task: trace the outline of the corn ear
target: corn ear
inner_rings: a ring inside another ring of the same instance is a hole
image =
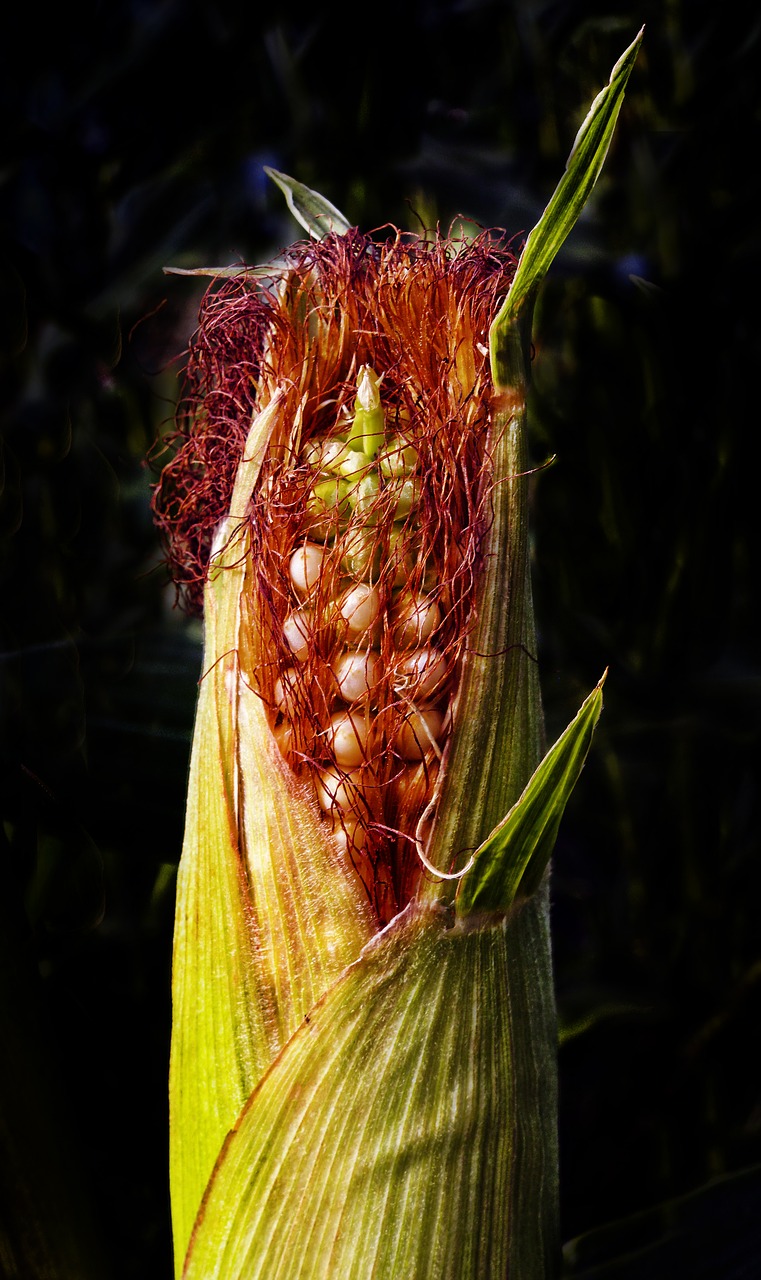
[[[175,1017],[172,1057],[172,1184],[177,1264],[189,1280],[253,1278],[471,1278],[512,1274],[530,1280],[553,1276],[558,1262],[555,1030],[545,871],[560,816],[585,758],[602,703],[600,685],[544,760],[528,556],[525,404],[532,307],[541,278],[575,219],[602,165],[641,34],[620,61],[584,123],[558,191],[527,243],[510,291],[490,330],[494,398],[489,439],[494,505],[476,611],[432,810],[425,866],[433,868],[405,909],[377,935],[347,861],[341,863],[309,796],[277,751],[256,688],[246,514],[261,457],[279,410],[277,393],[253,424],[234,491],[230,517],[216,543],[205,595],[207,642],[191,773],[187,831],[179,886],[174,981]],[[275,180],[298,204],[302,225],[318,236],[338,211],[280,173]],[[452,376],[472,381],[472,352],[460,349]]]

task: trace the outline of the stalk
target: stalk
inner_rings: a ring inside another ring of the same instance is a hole
[[[528,554],[526,406],[532,310],[539,283],[598,177],[642,34],[620,60],[581,128],[564,178],[516,264],[487,232],[469,246],[397,238],[377,245],[348,225],[333,205],[284,175],[272,174],[315,243],[296,247],[279,262],[269,289],[240,278],[210,294],[189,371],[191,410],[155,498],[184,593],[205,608],[206,641],[178,895],[170,1094],[172,1193],[177,1273],[187,1277],[416,1277],[553,1276],[558,1265],[555,1020],[547,907],[547,867],[561,814],[586,758],[602,703],[601,682],[544,758]]]

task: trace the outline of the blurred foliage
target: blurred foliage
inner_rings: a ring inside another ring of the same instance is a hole
[[[200,658],[199,629],[174,610],[149,512],[151,473],[143,461],[172,414],[180,356],[193,326],[202,283],[163,276],[160,268],[263,260],[294,237],[295,227],[261,169],[266,162],[316,187],[362,226],[447,224],[460,213],[516,233],[529,231],[554,186],[586,107],[643,21],[647,32],[599,192],[552,271],[537,314],[533,412],[535,461],[558,457],[536,480],[534,568],[549,738],[557,735],[607,665],[610,669],[598,741],[563,825],[554,862],[554,919],[561,1022],[561,1135],[564,1238],[692,1191],[710,1178],[761,1160],[758,727],[761,674],[754,622],[758,532],[746,437],[758,414],[750,381],[760,357],[755,315],[760,263],[755,197],[760,20],[727,23],[714,5],[646,0],[636,9],[569,0],[388,4],[348,30],[312,6],[268,12],[204,0],[119,0],[111,6],[23,7],[10,17],[4,47],[0,232],[3,431],[0,854],[14,936],[27,959],[46,1033],[40,1057],[70,1104],[69,1169],[80,1165],[112,1277],[169,1274],[166,1112],[173,867],[180,849],[186,768]]]

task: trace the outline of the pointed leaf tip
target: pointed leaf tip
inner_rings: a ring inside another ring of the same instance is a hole
[[[573,228],[600,175],[615,128],[628,80],[644,35],[644,26],[615,64],[608,83],[594,99],[574,141],[564,172],[545,210],[526,240],[512,284],[502,307],[492,324],[490,335],[492,373],[496,386],[510,385],[510,371],[516,347],[515,334],[522,326],[526,333],[530,332],[531,314],[537,291],[556,255]]]
[[[476,852],[473,870],[463,878],[456,899],[457,914],[461,917],[484,913],[507,911],[518,897],[527,898],[538,887],[550,858],[564,810],[586,759],[602,706],[602,688],[607,674],[607,670],[574,719],[540,763],[518,801]]]
[[[351,225],[342,213],[324,197],[298,181],[268,166],[264,166],[264,172],[281,190],[285,196],[288,207],[301,226],[315,239],[321,239],[331,232],[342,234],[350,230]]]

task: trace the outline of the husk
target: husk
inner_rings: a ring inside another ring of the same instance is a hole
[[[220,534],[205,593],[205,649],[189,781],[185,836],[178,878],[173,967],[173,1027],[170,1069],[170,1177],[176,1265],[179,1271],[198,1206],[224,1140],[259,1077],[329,984],[357,955],[374,930],[369,907],[354,876],[342,863],[307,789],[294,778],[279,753],[253,688],[249,636],[242,634],[248,561],[246,512],[264,448],[281,406],[276,398],[252,425],[233,497],[230,516]]]
[[[185,1273],[188,1280],[265,1280],[325,1280],[335,1276],[381,1280],[404,1277],[468,1280],[514,1274],[525,1280],[541,1280],[552,1273],[557,1253],[555,1202],[557,1167],[554,1133],[555,1085],[553,1064],[542,1048],[554,1035],[554,1006],[542,983],[533,980],[547,946],[545,913],[532,902],[513,918],[476,931],[459,928],[449,912],[411,907],[384,932],[318,1004],[257,1088],[226,1146],[197,1223]]]

